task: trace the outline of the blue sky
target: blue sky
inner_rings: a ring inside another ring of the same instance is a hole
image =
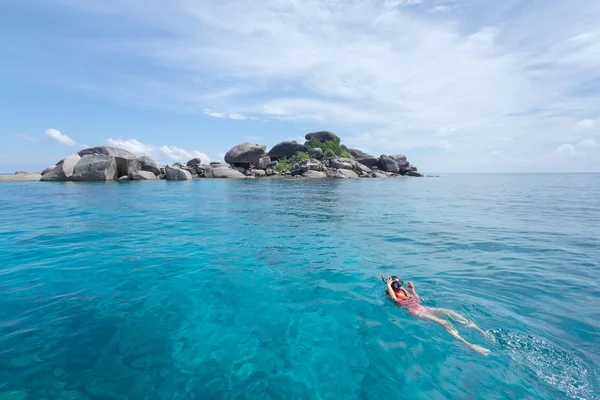
[[[141,154],[150,154],[161,163],[184,161],[198,154],[216,161],[233,145],[250,140],[270,147],[284,139],[300,140],[310,130],[333,130],[347,145],[375,154],[403,153],[423,172],[600,172],[600,3],[586,0],[503,1],[473,0],[197,0],[4,0],[0,4],[0,173],[19,169],[40,170],[86,145],[115,144]]]

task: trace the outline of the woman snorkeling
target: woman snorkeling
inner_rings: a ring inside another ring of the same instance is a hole
[[[392,276],[384,279],[382,274],[382,279],[385,283],[387,287],[386,291],[389,298],[401,307],[406,309],[409,315],[425,321],[432,322],[443,327],[451,336],[463,343],[473,350],[486,357],[491,351],[478,345],[471,344],[461,337],[458,332],[450,322],[439,317],[447,317],[465,326],[476,330],[487,338],[487,334],[472,322],[455,312],[450,310],[439,308],[432,308],[423,306],[420,298],[417,294],[412,282],[408,282],[407,286],[408,290],[403,287],[403,282],[396,276]]]

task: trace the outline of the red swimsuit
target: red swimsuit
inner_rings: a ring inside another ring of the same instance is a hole
[[[400,288],[400,291],[393,291],[396,297],[399,305],[407,310],[410,315],[413,315],[419,313],[423,307],[418,297],[411,295],[405,288]]]

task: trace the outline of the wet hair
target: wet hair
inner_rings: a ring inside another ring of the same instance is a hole
[[[399,291],[400,289],[403,285],[403,281],[401,280],[396,276],[392,276],[392,278],[393,282],[392,282],[391,286],[394,291]]]

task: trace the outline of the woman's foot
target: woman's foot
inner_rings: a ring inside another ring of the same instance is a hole
[[[479,353],[480,355],[485,356],[487,357],[491,352],[491,351],[478,345],[471,345],[470,348],[475,351]]]

